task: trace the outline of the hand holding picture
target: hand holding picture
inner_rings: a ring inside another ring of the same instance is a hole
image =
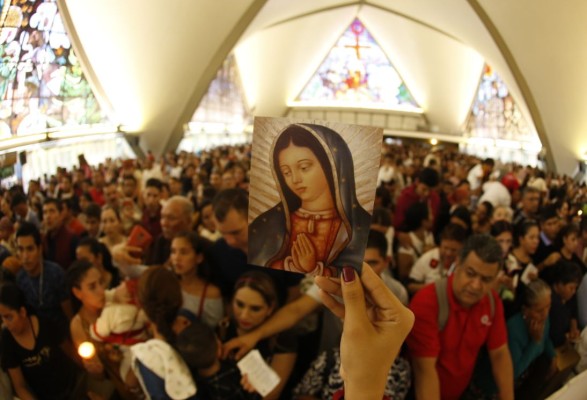
[[[363,263],[362,274],[359,278],[352,267],[344,267],[341,278],[316,277],[315,282],[321,289],[321,296],[326,306],[336,315],[344,320],[341,342],[341,373],[345,382],[345,398],[381,399],[389,370],[414,323],[414,314],[398,300],[368,264]],[[344,304],[339,303],[333,296],[342,296]]]

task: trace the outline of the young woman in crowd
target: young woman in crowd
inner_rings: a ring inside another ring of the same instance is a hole
[[[536,221],[527,219],[521,221],[515,226],[513,239],[514,247],[511,254],[513,255],[516,263],[512,268],[510,275],[514,280],[514,287],[516,287],[518,292],[522,286],[527,284],[532,280],[538,278],[538,271],[532,262],[532,256],[536,251],[540,241],[539,236],[540,232],[539,227]]]
[[[583,274],[587,273],[587,268],[581,258],[577,256],[576,251],[579,244],[579,229],[574,223],[569,223],[561,228],[553,244],[560,254],[562,259],[572,262],[579,266]]]
[[[494,207],[489,201],[484,201],[478,204],[472,217],[473,232],[479,234],[489,233],[491,228],[491,224],[493,211]]]
[[[112,252],[113,247],[126,242],[127,238],[123,233],[122,221],[118,211],[108,206],[107,206],[102,209],[101,218],[101,230],[104,236],[100,240],[100,242],[104,243],[110,252]]]
[[[220,232],[216,229],[216,225],[213,216],[213,211],[212,202],[209,200],[203,200],[199,208],[199,220],[197,226],[198,233],[203,237],[213,242],[220,239],[222,236]]]
[[[571,209],[570,202],[566,199],[562,199],[557,201],[555,204],[557,214],[563,224],[564,225],[568,224],[571,220],[572,217],[571,213]]]
[[[194,231],[176,236],[172,241],[170,261],[175,273],[179,276],[183,301],[183,309],[188,311],[212,327],[216,327],[225,316],[223,299],[219,288],[209,282],[209,267],[204,255],[206,247],[211,244],[206,239],[200,238]]]
[[[391,210],[381,207],[375,207],[372,214],[372,219],[370,229],[378,231],[385,235],[388,245],[387,255],[393,260],[394,244],[395,230],[392,224]]]
[[[467,230],[468,235],[470,235],[474,232],[472,231],[473,227],[471,213],[467,207],[463,206],[459,206],[451,210],[450,214],[449,223],[452,223],[460,225]]]
[[[91,263],[96,268],[100,271],[106,289],[112,289],[117,287],[120,283],[120,278],[118,270],[113,267],[112,260],[110,253],[105,245],[96,239],[87,237],[80,240],[76,249],[76,256],[77,260],[85,259]]]
[[[260,271],[249,271],[241,276],[235,285],[232,303],[232,315],[230,319],[224,321],[219,327],[219,337],[224,342],[238,336],[251,332],[262,324],[277,310],[277,293],[273,282],[268,275]],[[297,355],[297,341],[294,335],[286,331],[276,336],[260,341],[256,347],[264,358],[280,377],[280,382],[276,388],[263,399],[278,399],[293,369]]]
[[[237,162],[232,167],[236,184],[237,187],[242,189],[248,191],[249,187],[249,180],[247,174],[247,170],[243,164]]]
[[[82,210],[81,211],[77,216],[77,217],[81,223],[85,225],[86,223],[86,218],[85,211],[88,206],[93,202],[93,200],[90,194],[86,191],[87,192],[82,192],[79,198],[79,210]]]
[[[138,287],[138,296],[139,302],[151,323],[152,339],[144,343],[136,344],[131,348],[132,358],[131,366],[144,392],[148,394],[151,399],[195,399],[196,388],[188,368],[183,360],[173,347],[178,332],[183,328],[178,322],[178,313],[183,303],[180,284],[174,273],[162,266],[148,268],[141,276]]]
[[[498,273],[498,278],[495,282],[496,284],[495,289],[499,294],[503,301],[510,301],[514,300],[515,294],[514,280],[512,276],[518,266],[518,264],[515,258],[511,253],[513,241],[513,228],[511,224],[503,220],[492,223],[490,233],[497,241],[502,249],[503,261],[503,269]]]
[[[3,283],[0,287],[0,314],[3,326],[0,345],[1,362],[2,368],[8,372],[16,395],[22,400],[39,398],[55,400],[64,400],[71,399],[84,394],[79,379],[81,371],[74,360],[76,359],[75,352],[68,339],[67,328],[39,318],[28,311],[24,296],[18,287],[12,283]]]

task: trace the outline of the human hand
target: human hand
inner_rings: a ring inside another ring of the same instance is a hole
[[[250,333],[236,337],[230,340],[222,345],[222,353],[221,358],[225,359],[230,356],[232,352],[236,351],[233,357],[235,360],[239,360],[255,347],[257,343],[260,339],[256,336],[254,332]]]
[[[253,393],[255,392],[255,388],[251,385],[246,374],[243,374],[241,378],[240,384],[246,392]]]
[[[381,399],[390,368],[414,323],[414,314],[400,302],[385,285],[368,264],[363,263],[362,276],[358,278],[354,269],[345,266],[340,279],[321,277],[316,277],[315,282],[322,289],[320,294],[325,305],[336,315],[344,319],[341,343],[341,374],[345,382],[345,392],[348,398]],[[342,295],[345,304],[339,303],[334,297]]]
[[[104,367],[100,360],[99,360],[97,356],[95,356],[89,359],[83,359],[83,363],[84,367],[89,374],[96,375],[101,375],[104,371]]]
[[[545,259],[544,264],[546,266],[551,266],[553,265],[561,259],[561,254],[558,252],[553,252]]]
[[[116,264],[125,266],[130,265],[136,265],[141,264],[142,260],[134,256],[137,254],[141,254],[143,250],[139,247],[135,246],[130,246],[123,243],[118,245],[114,246],[112,250],[112,257]]]
[[[310,239],[304,233],[300,233],[297,237],[292,246],[292,256],[294,264],[299,270],[308,273],[313,271],[316,267],[316,251]]]
[[[126,284],[126,282],[122,281],[114,290],[114,297],[113,299],[115,303],[126,304],[130,303],[132,300],[132,296]]]

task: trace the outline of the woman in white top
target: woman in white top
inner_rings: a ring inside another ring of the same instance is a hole
[[[209,200],[204,200],[200,206],[199,211],[199,215],[198,232],[200,236],[205,238],[213,242],[219,240],[222,236],[220,232],[216,229],[216,225],[213,216],[213,211],[212,202]]]
[[[515,285],[517,294],[520,293],[521,287],[520,282],[526,285],[532,280],[538,278],[538,270],[532,261],[532,256],[537,250],[540,240],[540,230],[537,222],[529,218],[518,223],[514,229],[514,247],[511,253],[514,256],[515,262],[509,265],[508,275],[512,276],[517,285]]]
[[[212,327],[216,327],[219,322],[224,318],[224,307],[223,300],[220,289],[216,286],[210,283],[207,277],[208,271],[204,256],[204,250],[209,243],[207,240],[200,237],[194,232],[189,232],[176,236],[171,243],[171,253],[170,260],[175,272],[179,277],[183,298],[183,309],[190,312]]]
[[[105,206],[102,210],[101,215],[101,232],[105,235],[100,238],[100,242],[104,243],[111,253],[114,246],[121,244],[126,242],[127,238],[124,234],[121,217],[117,210],[109,206]]]

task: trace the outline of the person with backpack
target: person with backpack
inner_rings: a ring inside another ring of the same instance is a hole
[[[513,367],[507,340],[507,333],[502,304],[496,292],[491,289],[499,271],[502,254],[501,248],[495,239],[487,235],[473,235],[465,243],[458,257],[453,274],[421,289],[412,300],[410,307],[415,316],[415,324],[407,340],[413,370],[416,399],[458,399],[468,386],[473,372],[479,351],[486,345],[489,353],[494,377],[501,399],[513,399]]]

